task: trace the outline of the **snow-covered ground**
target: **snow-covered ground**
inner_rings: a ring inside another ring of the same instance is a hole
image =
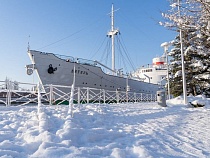
[[[168,108],[161,107],[155,103],[141,103],[119,104],[94,104],[82,105],[75,107],[73,118],[68,115],[68,106],[44,106],[38,111],[36,106],[18,106],[8,107],[0,106],[0,157],[8,158],[12,157],[21,158],[27,157],[56,158],[73,158],[77,157],[98,158],[102,157],[117,158],[137,158],[141,157],[145,158],[152,157],[156,158],[161,157],[179,158],[184,157],[189,158],[193,157],[206,158],[210,157],[210,108],[208,100],[203,100],[207,106],[200,108],[190,108],[182,104],[182,100],[180,97],[167,102]],[[201,98],[194,98],[189,100],[201,100]]]

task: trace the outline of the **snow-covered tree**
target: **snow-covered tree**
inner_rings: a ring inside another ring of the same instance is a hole
[[[208,93],[210,88],[210,81],[209,83],[210,75],[210,53],[209,49],[210,45],[210,38],[209,33],[210,27],[209,23],[210,15],[210,4],[203,0],[169,0],[171,9],[165,13],[162,14],[165,20],[166,21],[159,23],[167,28],[177,32],[177,36],[173,43],[174,48],[170,53],[171,58],[170,79],[170,83],[172,92],[171,93],[176,96],[181,95],[183,87],[182,86],[181,61],[180,29],[182,36],[182,46],[184,54],[185,68],[187,87],[187,93],[195,95],[203,93]]]

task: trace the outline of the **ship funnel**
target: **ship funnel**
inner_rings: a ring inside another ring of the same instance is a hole
[[[164,65],[165,61],[166,60],[162,57],[155,57],[157,58],[153,58],[153,67],[159,67]]]

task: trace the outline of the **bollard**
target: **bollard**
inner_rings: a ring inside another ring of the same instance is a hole
[[[157,99],[158,105],[163,106],[161,107],[166,107],[167,106],[166,103],[165,91],[157,91]]]

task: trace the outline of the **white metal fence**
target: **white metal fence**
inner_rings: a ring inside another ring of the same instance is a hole
[[[74,94],[73,98],[74,104],[97,103],[111,103],[134,102],[151,102],[156,101],[156,95],[152,94],[138,93],[133,92],[115,91],[110,91],[102,89],[91,88],[87,87],[75,87],[74,92]],[[37,104],[38,102],[38,98],[37,94],[38,90],[37,87],[39,87],[35,84],[24,83],[7,81],[0,81],[0,104],[6,105],[7,106],[14,105],[18,105]],[[42,85],[41,92],[42,97],[41,98],[42,104],[58,105],[63,104],[69,104],[70,97],[71,91],[71,86],[53,85]],[[25,86],[25,88],[19,88],[22,87]]]

